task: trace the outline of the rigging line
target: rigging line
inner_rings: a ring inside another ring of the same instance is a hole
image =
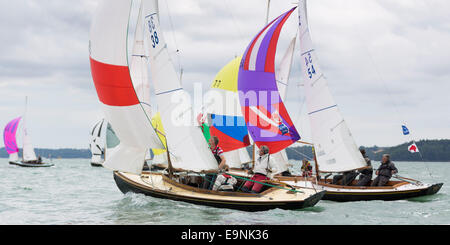
[[[244,35],[243,35],[236,19],[229,7],[228,2],[228,0],[224,0],[226,1],[222,1],[225,6],[225,8],[230,16],[231,16],[232,21],[235,27],[239,37],[241,40],[245,40]]]
[[[168,13],[170,27],[172,31],[172,36],[176,50],[175,54],[177,59],[179,71],[181,72],[183,68],[182,67],[181,60],[179,52],[179,48],[176,37],[175,32],[175,31],[171,15],[170,10],[168,3],[168,1],[163,1],[165,2]]]
[[[398,105],[395,101],[394,98],[391,93],[386,84],[386,82],[380,72],[371,54],[369,49],[368,48],[365,44],[364,40],[362,40],[358,30],[356,29],[358,33],[358,38],[360,38],[362,45],[367,53],[372,64],[379,78],[383,85],[383,87],[390,98],[391,101],[393,105],[395,111],[400,119],[401,122],[402,120],[403,125],[407,126],[407,124],[404,118],[403,114],[401,114],[399,108],[398,110]],[[430,170],[427,162],[425,162],[423,157],[420,151],[419,150],[419,154],[423,163],[424,163],[427,170],[430,176],[430,177],[434,179]],[[412,138],[411,133],[409,135],[415,145],[415,140]]]
[[[301,155],[306,158],[310,161],[314,160],[313,159],[306,155],[296,150],[295,148],[291,147],[290,149],[294,151],[300,155]]]

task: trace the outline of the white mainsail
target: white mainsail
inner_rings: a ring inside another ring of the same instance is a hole
[[[34,148],[31,141],[31,137],[28,133],[26,125],[27,118],[26,113],[27,115],[27,97],[26,100],[25,111],[22,122],[23,140],[23,159],[25,162],[32,161],[36,161],[37,159]]]
[[[91,70],[97,93],[102,104],[106,119],[111,124],[120,140],[120,145],[108,151],[108,157],[103,165],[108,168],[131,173],[141,173],[144,162],[145,153],[150,148],[162,148],[163,146],[151,124],[150,119],[146,114],[144,107],[140,102],[130,76],[127,48],[129,18],[133,0],[105,0],[100,3],[92,23],[90,35],[90,50]]]
[[[37,159],[34,149],[34,148],[31,142],[31,138],[30,136],[27,132],[27,130],[24,124],[23,135],[24,133],[23,140],[23,159],[25,162],[32,161],[36,161]]]
[[[363,168],[366,164],[338,108],[338,107],[331,94],[326,80],[318,64],[318,59],[312,44],[308,24],[306,6],[306,0],[300,0],[298,4],[299,24],[299,36],[301,55],[302,78],[305,84],[306,101],[307,105],[311,128],[311,132],[317,159],[317,163],[321,172],[343,172],[351,170]]]
[[[192,110],[190,102],[183,102],[177,104],[176,100],[185,97],[186,95],[178,76],[175,70],[168,51],[159,22],[159,16],[157,0],[144,0],[144,12],[146,27],[146,38],[148,42],[149,57],[151,74],[156,96],[156,100],[166,135],[167,145],[173,167],[188,170],[200,171],[203,170],[213,170],[218,168],[217,163],[212,154],[199,128],[192,125],[191,120],[184,121],[185,118],[191,119],[192,115]]]

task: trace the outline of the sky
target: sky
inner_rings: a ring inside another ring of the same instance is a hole
[[[393,146],[409,140],[450,138],[450,17],[448,13],[450,2],[445,0],[309,0],[308,5],[308,17],[314,46],[331,91],[358,145]],[[28,96],[27,127],[36,148],[87,148],[90,140],[89,130],[102,116],[101,106],[97,96],[90,72],[88,46],[90,25],[99,0],[20,0],[12,1],[0,0],[0,117],[0,126],[6,125],[11,120],[25,112],[25,96]],[[201,84],[205,93],[218,71],[234,57],[242,54],[250,41],[264,25],[267,8],[267,0],[225,0],[219,1],[197,0],[169,0],[160,2],[162,28],[178,70],[183,69],[183,85],[187,91],[193,92],[194,83]],[[307,141],[311,139],[300,75],[300,56],[297,45],[287,98],[285,103],[303,139]],[[296,34],[296,11],[282,30],[278,46],[277,61],[281,58],[290,41]],[[293,6],[294,0],[271,0],[269,19],[273,19]],[[405,122],[411,132],[411,137],[402,136],[401,125]]]

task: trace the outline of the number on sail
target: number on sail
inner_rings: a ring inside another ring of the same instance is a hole
[[[309,52],[307,57],[305,57],[305,63],[307,68],[308,76],[311,80],[313,76],[315,74],[316,74],[314,67],[314,65],[312,63],[312,59],[311,52],[310,54]],[[311,65],[310,67],[308,66]]]
[[[159,42],[159,39],[157,33],[154,22],[153,21],[153,16],[150,16],[150,19],[148,20],[149,32],[151,35],[152,46],[154,49]]]

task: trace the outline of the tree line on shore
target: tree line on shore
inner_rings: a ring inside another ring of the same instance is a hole
[[[412,142],[406,142],[397,146],[387,147],[382,147],[376,146],[366,147],[362,146],[366,151],[369,158],[375,161],[380,161],[383,154],[390,153],[392,161],[427,161],[431,162],[436,161],[450,162],[450,139],[442,139],[440,140],[422,140],[415,142],[420,152],[421,153],[411,153],[407,150],[408,146],[412,144]],[[36,154],[46,158],[91,158],[91,153],[89,149],[74,149],[70,148],[58,149],[35,148]],[[301,160],[304,158],[313,159],[312,148],[313,147],[305,145],[303,146],[288,147],[286,151],[289,159],[297,160]],[[0,148],[0,158],[7,158],[8,154],[4,148]],[[252,148],[251,146],[247,148],[250,154],[252,154]],[[22,150],[21,148],[18,155],[22,155]]]

